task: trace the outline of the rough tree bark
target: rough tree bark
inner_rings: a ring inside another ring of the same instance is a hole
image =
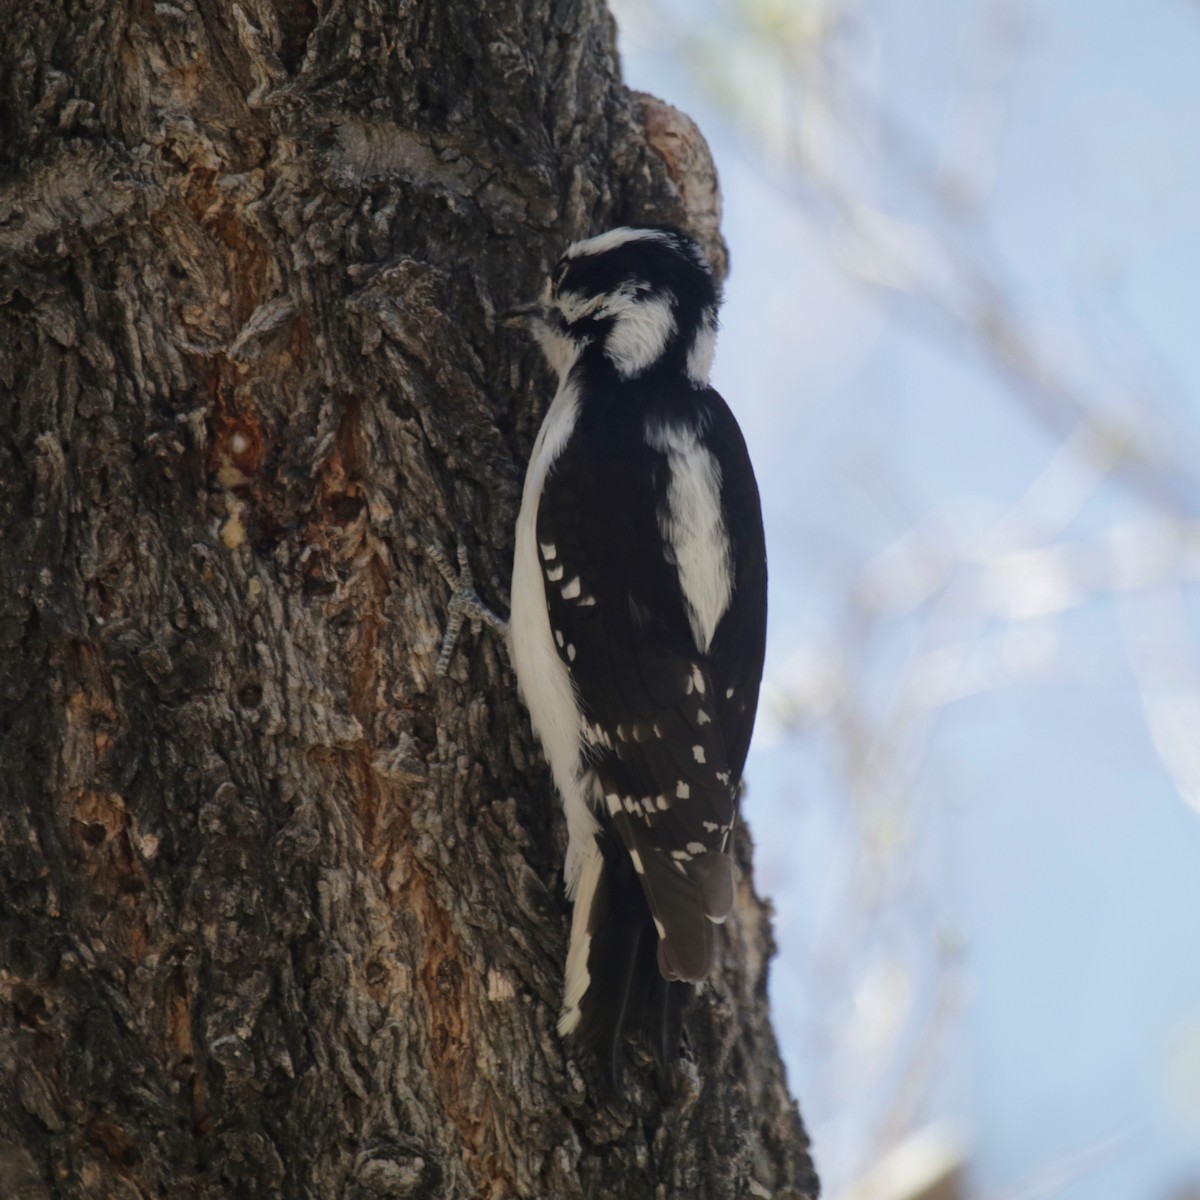
[[[433,675],[449,591],[425,549],[466,543],[484,597],[504,609],[519,481],[550,385],[529,339],[497,323],[497,310],[530,297],[567,241],[618,223],[668,219],[689,226],[722,263],[715,178],[702,139],[684,116],[621,85],[612,22],[599,0],[17,0],[7,3],[0,60],[0,664],[0,1197],[806,1197],[817,1185],[765,1011],[768,917],[745,875],[717,975],[690,1012],[679,1084],[665,1108],[648,1069],[632,1069],[628,1104],[608,1105],[554,1034],[568,915],[561,891],[562,823],[502,646],[489,632],[463,640],[446,681]]]

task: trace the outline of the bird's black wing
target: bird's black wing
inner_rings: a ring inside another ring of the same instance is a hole
[[[709,651],[709,669],[714,682],[719,720],[725,736],[727,758],[735,785],[740,781],[752,736],[764,663],[767,621],[767,561],[759,493],[744,438],[730,410],[715,392],[709,392],[716,399],[710,408],[711,419],[708,441],[720,465],[722,505],[731,537],[733,588],[731,607],[717,627]]]
[[[709,435],[720,468],[721,498],[732,556],[733,592],[707,651],[697,645],[677,566],[664,551],[663,524],[672,472],[668,456],[648,443],[644,413],[597,406],[582,409],[576,430],[548,475],[538,509],[537,536],[552,634],[575,685],[586,725],[584,733],[598,794],[596,807],[604,831],[614,829],[634,865],[659,937],[657,960],[663,978],[695,981],[706,977],[713,959],[713,925],[725,919],[732,905],[733,874],[728,845],[740,777],[753,723],[765,625],[765,564],[757,493],[741,434],[720,397],[711,391],[693,414]]]

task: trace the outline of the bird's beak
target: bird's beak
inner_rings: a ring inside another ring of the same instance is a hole
[[[511,308],[499,314],[499,323],[508,326],[518,326],[530,319],[542,316],[544,311],[544,306],[541,300],[536,300],[529,303]]]

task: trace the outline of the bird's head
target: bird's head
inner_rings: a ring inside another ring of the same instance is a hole
[[[679,370],[697,386],[706,386],[716,337],[718,294],[711,267],[700,248],[687,234],[670,227],[621,227],[571,245],[554,268],[542,298],[536,332],[549,363],[563,379],[584,354],[601,355],[621,379],[633,379],[655,369]]]

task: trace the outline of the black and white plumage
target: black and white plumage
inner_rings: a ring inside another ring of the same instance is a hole
[[[618,228],[571,246],[558,264],[541,306],[538,337],[560,384],[534,445],[517,526],[510,631],[517,678],[564,802],[569,836],[565,875],[574,910],[559,1031],[590,1045],[605,1045],[617,1063],[622,1031],[639,1031],[663,1054],[680,986],[705,979],[713,963],[715,928],[732,910],[734,880],[730,839],[763,667],[766,615],[766,560],[758,492],[744,441],[731,411],[707,382],[715,338],[718,296],[711,269],[697,245],[678,229]]]

